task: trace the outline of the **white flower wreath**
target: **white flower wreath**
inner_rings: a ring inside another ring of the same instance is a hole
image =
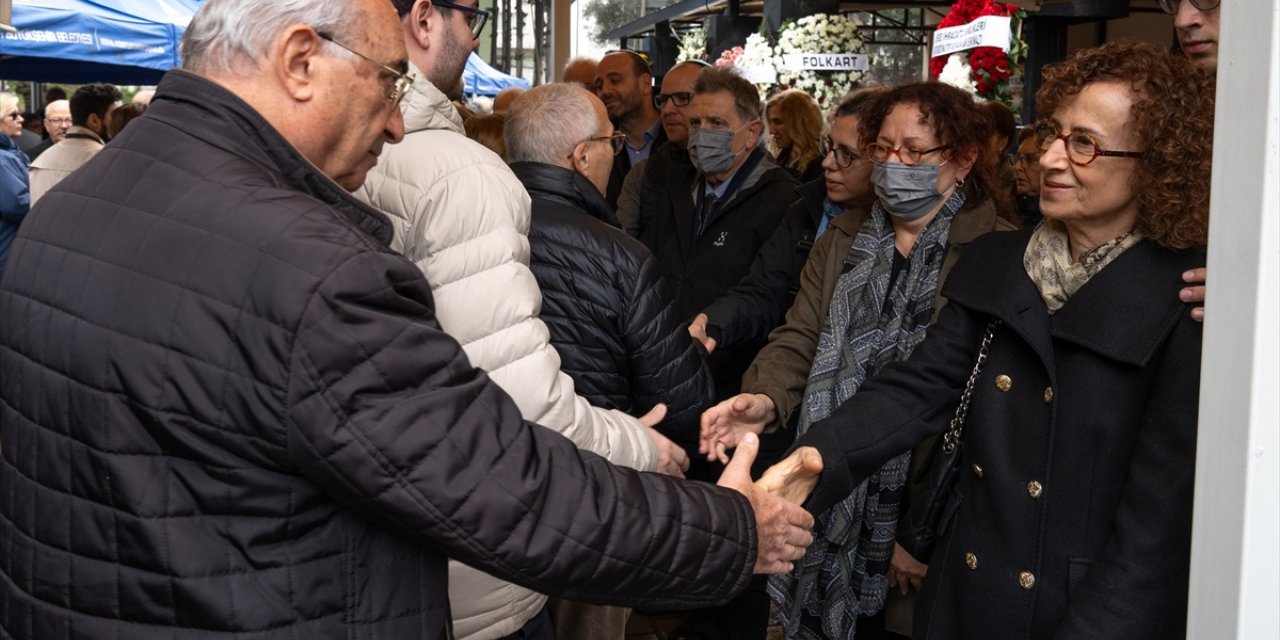
[[[786,56],[797,54],[859,54],[863,52],[863,41],[858,32],[859,23],[852,16],[816,14],[784,25],[780,32],[774,59],[778,73],[777,90],[800,89],[812,96],[823,109],[829,109],[864,76],[865,71],[851,70],[832,71],[808,69],[795,71],[785,64]]]

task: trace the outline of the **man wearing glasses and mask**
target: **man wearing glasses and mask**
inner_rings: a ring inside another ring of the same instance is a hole
[[[476,1],[390,0],[399,15],[413,85],[401,104],[406,133],[403,142],[388,149],[356,195],[387,213],[395,232],[390,246],[413,262],[432,285],[437,317],[443,329],[462,344],[469,360],[514,398],[524,418],[563,433],[582,448],[605,456],[613,463],[642,470],[680,473],[680,466],[670,462],[673,452],[684,452],[652,428],[662,416],[635,417],[574,390],[575,386],[538,312],[545,307],[539,286],[529,268],[530,198],[501,157],[464,135],[463,123],[451,101],[460,97],[466,57],[477,48],[489,14],[476,8]],[[535,633],[546,597],[454,561],[450,565],[451,606],[459,639],[490,640],[514,633]],[[591,153],[609,149],[608,144],[590,145]],[[606,152],[593,167],[597,169],[611,159]]]
[[[712,380],[692,342],[682,335],[683,319],[676,314],[670,289],[659,273],[652,255],[641,243],[608,223],[611,212],[603,196],[613,162],[621,153],[626,135],[614,128],[601,101],[579,85],[564,83],[537,87],[518,97],[509,110],[505,129],[505,141],[512,168],[532,198],[532,222],[529,232],[532,269],[544,296],[541,316],[549,328],[551,339],[579,393],[595,405],[639,416],[665,403],[668,413],[660,428],[667,436],[687,442],[696,442],[701,411],[712,400]],[[550,605],[558,640],[594,640],[598,638],[621,638],[625,633],[626,610],[553,599]],[[682,474],[690,462],[682,447],[663,447],[659,467],[675,466],[674,473]]]
[[[810,540],[808,514],[751,484],[741,457],[719,488],[621,469],[530,422],[438,326],[430,286],[415,266],[386,247],[395,231],[383,214],[352,197],[386,145],[404,137],[400,102],[409,88],[402,23],[386,0],[205,0],[183,37],[183,69],[167,73],[146,116],[57,187],[28,215],[12,248],[0,289],[0,542],[0,630],[14,639],[452,638],[444,558],[453,556],[509,581],[606,602],[651,607],[724,601],[758,573],[786,571]]]

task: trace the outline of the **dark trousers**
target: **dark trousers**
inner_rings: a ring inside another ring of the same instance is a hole
[[[522,628],[511,634],[500,639],[501,640],[555,640],[555,635],[552,628],[550,617],[545,608],[526,623]]]

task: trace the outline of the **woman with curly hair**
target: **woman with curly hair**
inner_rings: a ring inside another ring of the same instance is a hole
[[[818,483],[806,506],[820,514],[897,456],[932,434],[958,437],[958,481],[947,493],[915,618],[914,638],[1069,639],[1176,638],[1185,634],[1198,406],[1201,328],[1178,298],[1182,272],[1205,263],[1214,98],[1211,78],[1182,57],[1148,44],[1115,41],[1045,68],[1038,100],[1042,223],[1033,229],[987,235],[971,244],[951,271],[942,293],[949,301],[909,360],[888,365],[839,408],[800,438],[793,456],[765,476],[801,492]],[[818,477],[812,472],[817,455],[825,467]],[[807,457],[809,472],[797,470]]]
[[[823,115],[817,103],[807,93],[793,88],[773,96],[766,104],[766,117],[771,139],[771,145],[777,164],[785,168],[798,178],[802,184],[817,180],[823,176],[822,162],[824,157],[819,152],[818,141],[823,132]]]
[[[832,218],[815,244],[801,274],[801,288],[781,327],[775,329],[743,378],[742,393],[706,411],[703,420],[705,440],[714,441],[731,433],[730,424],[757,433],[794,429],[801,434],[843,402],[883,365],[909,357],[943,300],[939,294],[951,265],[975,238],[992,230],[1014,228],[999,218],[989,197],[990,167],[980,158],[989,141],[987,118],[964,91],[943,83],[927,82],[886,89],[867,89],[838,106],[826,144],[825,179],[828,198],[845,212]],[[819,519],[814,543],[790,575],[777,577],[769,582],[788,638],[879,636],[887,629],[910,634],[910,598],[889,597],[889,588],[899,586],[902,597],[918,590],[926,571],[925,562],[894,542],[901,506],[913,492],[906,482],[911,456],[906,454],[894,459]],[[713,456],[722,456],[710,442],[702,448]],[[728,447],[737,443],[735,437],[720,441]]]

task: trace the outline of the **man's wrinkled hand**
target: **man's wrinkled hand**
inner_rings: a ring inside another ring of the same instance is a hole
[[[794,562],[802,557],[813,539],[810,530],[813,526],[813,517],[805,510],[759,488],[750,478],[750,468],[759,449],[759,438],[753,434],[747,434],[740,442],[733,458],[726,467],[717,485],[741,492],[750,501],[756,520],[757,542],[757,557],[753,572],[757,574],[774,574],[791,572]]]
[[[727,450],[737,446],[746,433],[761,434],[766,426],[777,418],[773,401],[764,394],[743,393],[723,401],[705,411],[701,418],[699,452],[706,454],[708,461],[718,460],[722,463],[728,463]]]
[[[1179,298],[1182,302],[1197,305],[1191,312],[1191,318],[1199,322],[1203,322],[1205,314],[1203,303],[1205,299],[1205,285],[1207,273],[1207,268],[1199,268],[1185,271],[1181,276],[1185,282],[1191,285],[1180,290]]]
[[[702,344],[708,355],[713,352],[717,344],[715,339],[708,336],[706,330],[709,319],[705,313],[699,313],[689,326],[688,329],[690,336]]]
[[[767,469],[757,484],[760,488],[780,497],[796,505],[802,505],[815,488],[823,469],[823,461],[820,453],[815,447],[800,447],[780,462]]]
[[[689,467],[690,462],[687,454],[684,449],[677,445],[653,428],[646,427],[646,432],[653,441],[658,451],[659,457],[656,472],[667,475],[682,478]]]

